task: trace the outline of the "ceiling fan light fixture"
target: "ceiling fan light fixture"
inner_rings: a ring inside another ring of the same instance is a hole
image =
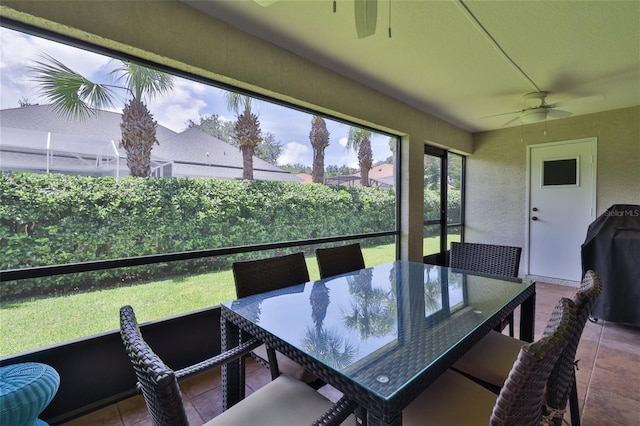
[[[522,123],[527,124],[540,122],[545,120],[547,115],[547,109],[543,107],[528,110],[521,112],[520,119]]]

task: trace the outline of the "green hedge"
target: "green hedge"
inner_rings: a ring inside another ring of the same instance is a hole
[[[395,226],[395,190],[387,188],[311,185],[287,182],[171,178],[155,179],[70,176],[72,175],[0,172],[0,270],[178,252],[394,230]],[[80,289],[98,288],[133,283],[140,280],[228,268],[237,255],[149,265],[35,279],[3,282],[0,287],[0,298],[11,300],[37,294],[58,294]],[[434,194],[425,189],[425,209],[438,209]],[[450,210],[459,206],[459,192],[451,194]]]
[[[0,178],[0,270],[167,253],[361,233],[393,230],[395,226],[395,191],[391,189],[316,185],[269,181],[250,181],[174,178],[154,179],[69,176],[2,172]],[[232,259],[207,258],[161,265],[150,265],[69,276],[60,276],[1,283],[0,298],[13,298],[36,294],[51,294],[81,288],[97,288],[160,276],[225,268]]]

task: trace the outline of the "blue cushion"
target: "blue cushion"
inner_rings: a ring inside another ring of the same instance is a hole
[[[0,416],[3,424],[17,426],[31,426],[47,424],[37,418],[51,401],[57,392],[60,381],[58,373],[51,367],[45,364],[29,362],[0,367]]]

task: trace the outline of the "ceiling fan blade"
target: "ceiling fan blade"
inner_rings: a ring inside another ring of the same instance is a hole
[[[520,116],[518,116],[504,123],[503,126],[506,126],[512,124],[512,123],[520,120]]]
[[[554,103],[549,107],[555,108],[562,107],[566,107],[567,105],[571,105],[588,103],[605,100],[603,95],[592,95],[594,96],[578,97],[580,98],[569,99],[559,102]]]
[[[377,21],[378,0],[354,0],[355,14],[355,20],[357,36],[361,39],[375,34]]]
[[[502,116],[507,115],[515,114],[519,114],[523,111],[521,110],[516,110],[518,111],[514,111],[502,113],[486,116],[480,117],[483,119],[489,118]]]
[[[547,111],[547,115],[551,117],[558,118],[564,118],[568,117],[572,115],[572,113],[567,111],[555,109],[550,109]]]

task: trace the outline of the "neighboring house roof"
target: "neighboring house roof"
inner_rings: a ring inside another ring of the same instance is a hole
[[[369,173],[369,178],[371,182],[371,186],[387,186],[392,187],[395,185],[394,168],[395,168],[394,164],[386,163],[376,166],[372,167]]]
[[[313,182],[312,177],[313,176],[307,173],[299,173],[295,175],[302,179],[304,183],[311,183]]]
[[[49,105],[34,105],[20,108],[0,110],[0,149],[2,153],[0,168],[9,169],[47,170],[51,168],[68,173],[100,175],[109,175],[121,167],[127,175],[126,151],[119,147],[121,114],[107,111],[97,111],[95,115],[83,120],[68,119],[60,115]],[[242,178],[242,155],[238,149],[196,128],[192,128],[178,133],[158,124],[155,134],[159,144],[154,146],[151,154],[152,166],[161,171],[161,175],[193,177],[212,177],[222,179]],[[300,181],[296,176],[254,156],[254,179]],[[48,153],[55,153],[55,165],[50,162]]]
[[[197,128],[190,128],[162,141],[153,149],[155,153],[163,158],[171,158],[174,164],[174,176],[206,176],[227,179],[242,178],[243,160],[240,149],[210,135]],[[274,165],[254,156],[253,161],[254,178],[262,180],[275,180],[302,181],[294,175],[281,169]]]
[[[56,112],[51,105],[32,105],[24,107],[0,110],[0,126],[21,129],[36,130],[55,133],[85,136],[90,138],[119,141],[121,136],[120,124],[123,116],[119,113],[100,110],[96,110],[95,114],[85,119],[69,119]],[[158,140],[166,139],[177,133],[165,127],[158,125],[156,132]]]
[[[377,179],[382,178],[393,177],[394,173],[394,164],[386,163],[372,167],[369,172],[369,178]],[[359,176],[359,172],[357,175]]]
[[[370,186],[379,187],[391,187],[395,186],[394,169],[394,164],[385,163],[380,165],[372,167],[369,172],[369,176]],[[334,176],[329,178],[325,178],[325,184],[332,184],[360,185],[360,172],[350,175],[346,175]]]

